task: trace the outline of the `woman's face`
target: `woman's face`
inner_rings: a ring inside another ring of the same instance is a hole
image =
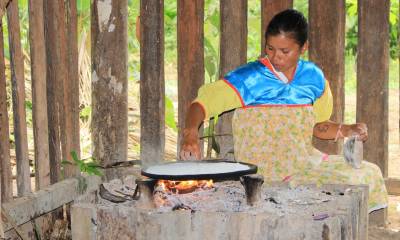
[[[269,36],[266,40],[266,53],[271,63],[277,71],[283,72],[288,79],[291,79],[296,68],[299,58],[307,49],[308,44],[306,43],[302,47],[292,38],[284,34],[280,34],[275,36]]]

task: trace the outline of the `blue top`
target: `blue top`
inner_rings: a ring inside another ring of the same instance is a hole
[[[233,86],[242,99],[245,106],[264,105],[304,105],[313,104],[315,100],[323,94],[325,86],[325,79],[322,70],[313,63],[308,61],[299,60],[293,78],[290,82],[286,83],[281,80],[274,74],[273,70],[267,67],[262,61],[268,61],[268,59],[261,59],[244,65],[230,72],[225,76],[225,80]]]

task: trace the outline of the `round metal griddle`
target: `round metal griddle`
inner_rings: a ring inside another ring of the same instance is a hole
[[[191,180],[206,180],[210,179],[214,180],[237,179],[241,176],[249,174],[253,174],[257,172],[257,166],[252,164],[240,162],[235,162],[224,160],[201,160],[197,161],[181,161],[167,162],[147,167],[141,171],[142,175],[153,179],[178,181]],[[212,168],[212,171],[208,171]]]

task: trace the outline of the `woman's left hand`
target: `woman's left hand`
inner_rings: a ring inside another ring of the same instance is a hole
[[[366,141],[368,138],[368,129],[366,124],[364,123],[358,123],[349,125],[348,126],[346,133],[344,133],[345,137],[347,137],[356,136],[359,140]]]

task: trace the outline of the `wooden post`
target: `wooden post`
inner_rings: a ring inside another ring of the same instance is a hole
[[[25,93],[24,62],[21,45],[19,20],[18,11],[18,1],[10,1],[7,7],[7,17],[8,23],[9,41],[11,64],[11,75],[13,103],[14,134],[15,138],[15,147],[17,162],[17,187],[19,196],[23,196],[31,192],[30,170],[28,153],[27,130],[25,104]]]
[[[80,128],[74,129],[73,122],[73,115],[77,110],[73,111],[71,103],[72,103],[77,94],[73,94],[72,90],[76,90],[76,83],[72,82],[77,80],[72,78],[74,77],[73,67],[69,64],[75,63],[73,57],[69,53],[69,39],[67,39],[77,35],[69,31],[67,36],[67,28],[66,9],[63,1],[59,1],[55,6],[56,12],[56,23],[57,29],[56,31],[58,44],[59,58],[58,73],[60,73],[61,83],[63,87],[61,96],[59,118],[60,120],[60,134],[61,146],[62,160],[66,160],[70,162],[73,162],[71,155],[71,151],[76,149],[73,149],[73,133]],[[66,178],[78,175],[78,168],[74,165],[64,165],[64,177]]]
[[[1,184],[0,187],[1,191],[0,197],[3,203],[11,200],[13,192],[12,187],[12,178],[10,156],[9,119],[8,115],[7,102],[6,80],[5,73],[4,50],[3,24],[0,18],[0,180]]]
[[[153,165],[164,160],[165,136],[165,102],[164,63],[164,0],[142,0],[140,8],[140,24],[141,22],[140,33],[141,37],[140,42],[141,69],[140,90],[141,133],[140,142],[140,156],[143,167]]]
[[[178,9],[177,20],[178,30],[177,34],[178,52],[178,127],[179,131],[178,138],[178,155],[180,150],[180,146],[186,115],[188,108],[197,95],[198,88],[204,83],[204,25],[204,0],[178,0],[177,5]]]
[[[127,135],[128,133],[127,120],[127,29],[128,5],[127,0],[118,0],[106,1],[94,0],[91,7],[92,9],[91,13],[92,75],[92,129],[94,156],[103,166],[118,162],[127,161]],[[117,177],[110,172],[106,177],[109,179]]]
[[[330,119],[337,122],[343,122],[344,116],[344,76],[345,70],[344,66],[345,60],[344,52],[345,46],[345,0],[330,0],[326,1],[322,4],[316,0],[309,0],[309,7],[309,56],[310,60],[314,62],[323,70],[325,77],[329,82],[333,97],[333,113]],[[329,154],[338,154],[342,148],[342,144],[338,144],[333,141],[321,140],[314,138],[313,142],[316,147],[322,151]]]
[[[6,7],[10,0],[0,0],[0,19],[2,18],[6,10]]]
[[[273,16],[282,11],[286,9],[294,7],[293,6],[293,0],[282,0],[278,1],[274,0],[261,0],[261,31],[262,36],[261,39],[261,55],[263,56],[265,53],[265,37],[264,37],[266,29],[269,23]]]
[[[70,141],[70,149],[76,152],[80,159],[80,127],[79,123],[80,119],[79,102],[79,80],[78,47],[77,6],[76,0],[67,0],[66,3],[67,37],[67,42],[68,50],[67,54],[68,58],[68,73],[67,71],[70,92],[69,90],[70,97],[67,99],[70,107],[69,109],[70,113],[69,118],[71,122],[71,128],[69,133]],[[79,169],[76,168],[74,174],[79,174]]]
[[[49,142],[50,177],[50,182],[53,183],[57,182],[61,177],[61,153],[60,126],[60,118],[59,114],[61,111],[60,109],[62,106],[61,102],[63,90],[62,80],[65,76],[65,71],[63,72],[64,67],[59,70],[61,64],[58,51],[59,51],[59,43],[57,35],[56,14],[58,1],[44,0],[44,14],[46,55],[47,65],[46,72],[47,82],[46,80],[47,90],[47,103]]]
[[[46,58],[44,33],[43,6],[43,0],[29,0],[29,36],[30,44],[32,80],[33,129],[35,148],[35,172],[36,190],[44,187],[50,184],[50,173],[48,131],[47,104],[46,91]]]
[[[221,12],[220,23],[221,32],[220,39],[220,65],[219,74],[221,78],[230,71],[241,65],[246,63],[247,59],[247,0],[220,0],[220,14]],[[232,120],[233,112],[223,114],[218,120],[218,123],[216,129],[216,134],[221,136],[216,137],[216,141],[219,143],[220,149],[219,157],[229,158],[233,158],[232,154],[226,154],[233,148],[232,127]]]
[[[388,74],[389,70],[388,66],[389,62],[389,21],[390,1],[384,1],[364,0],[358,2],[358,37],[357,70],[357,122],[362,122],[367,123],[369,139],[365,142],[364,151],[364,155],[367,160],[376,164],[380,167],[384,177],[388,176]]]

